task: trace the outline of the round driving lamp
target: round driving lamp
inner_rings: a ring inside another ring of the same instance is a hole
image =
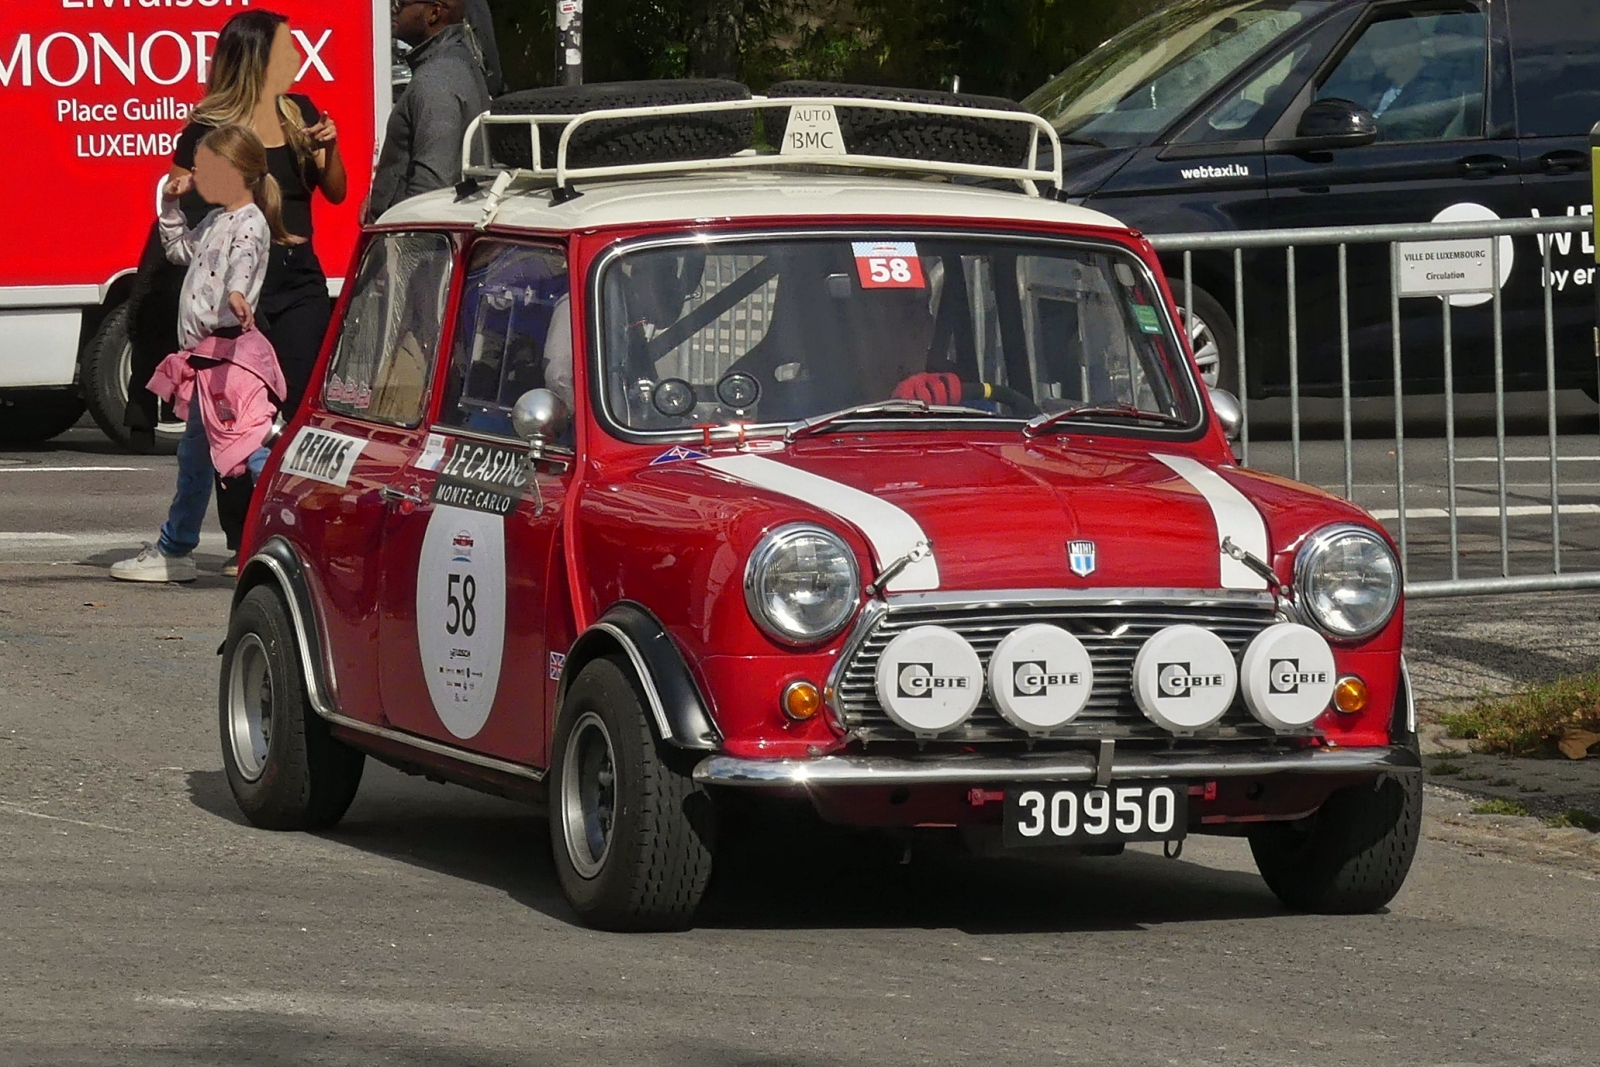
[[[1332,637],[1347,640],[1368,638],[1383,628],[1393,616],[1401,598],[1402,584],[1399,562],[1381,536],[1366,528],[1346,525],[1324,528],[1308,539],[1298,554],[1295,571],[1297,598],[1309,621]]]
[[[767,634],[788,645],[816,644],[837,634],[853,616],[861,594],[859,571],[854,554],[838,535],[824,528],[807,524],[788,524],[764,534],[747,562],[744,585],[746,601],[752,618]]]

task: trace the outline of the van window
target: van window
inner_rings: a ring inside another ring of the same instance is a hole
[[[1595,122],[1600,120],[1600,5],[1588,0],[1572,3],[1530,2],[1523,0],[1510,9],[1514,81],[1520,135],[1526,137],[1586,136]]]
[[[1050,121],[1065,139],[1117,147],[1146,145],[1249,62],[1329,7],[1329,0],[1180,0],[1128,28],[1077,62],[1022,102],[1024,106]]]
[[[480,241],[475,247],[464,283],[443,404],[438,420],[441,425],[514,438],[510,414],[520,395],[534,388],[550,388],[572,408],[573,357],[568,273],[564,254],[553,248]]]
[[[421,421],[438,346],[450,283],[454,247],[447,235],[435,234],[388,234],[376,238],[366,247],[324,386],[323,403],[329,411],[375,422],[414,428]]]
[[[1471,10],[1415,12],[1371,23],[1317,92],[1317,99],[1346,99],[1368,109],[1376,119],[1379,142],[1410,142],[1482,137],[1487,69],[1487,18],[1475,5]]]
[[[1310,66],[1311,44],[1303,42],[1265,67],[1238,89],[1221,100],[1202,121],[1191,125],[1178,140],[1182,142],[1236,140],[1264,136],[1286,102],[1278,98],[1293,94],[1285,85],[1303,86],[1307,72],[1291,78],[1299,68]]]

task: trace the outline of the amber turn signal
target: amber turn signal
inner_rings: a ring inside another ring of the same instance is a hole
[[[784,691],[781,702],[784,713],[793,720],[804,721],[815,716],[822,706],[821,694],[815,685],[806,681],[797,681],[790,684]]]
[[[1355,714],[1364,710],[1368,701],[1368,690],[1366,684],[1360,678],[1353,676],[1344,676],[1337,682],[1334,695],[1334,706],[1340,713]]]

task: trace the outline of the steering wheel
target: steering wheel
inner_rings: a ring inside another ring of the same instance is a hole
[[[1010,409],[1015,415],[1032,416],[1042,413],[1040,408],[1029,396],[1007,386],[985,382],[970,382],[962,381],[961,388],[963,400],[985,399],[994,401]]]

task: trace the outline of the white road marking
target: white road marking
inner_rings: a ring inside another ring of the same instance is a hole
[[[135,830],[106,824],[41,813],[0,802],[0,813],[65,823],[86,828],[106,830],[126,834],[135,834]]]
[[[1550,505],[1516,505],[1506,507],[1507,517],[1517,517],[1550,516]],[[1498,518],[1501,512],[1498,506],[1474,506],[1457,508],[1459,518]],[[1451,512],[1445,508],[1407,508],[1406,513],[1407,520],[1422,519],[1448,519]],[[1562,515],[1589,515],[1600,514],[1600,504],[1572,504],[1560,506],[1559,510]],[[1396,508],[1370,511],[1373,517],[1381,521],[1390,521],[1398,519],[1399,514]]]
[[[1506,463],[1534,463],[1549,464],[1549,456],[1507,456]],[[1576,455],[1578,456],[1558,456],[1558,462],[1600,462],[1600,456]],[[1456,462],[1461,463],[1498,463],[1497,457],[1457,457]]]
[[[92,472],[96,473],[113,472],[154,472],[161,468],[122,466],[88,466],[14,467],[0,466],[0,474],[13,473],[73,473]]]
[[[138,552],[142,544],[156,540],[157,526],[153,523],[150,528],[132,531],[105,531],[82,533],[66,533],[51,531],[0,531],[0,563],[75,563],[87,555],[123,548],[130,557]],[[199,551],[227,550],[225,538],[221,533],[208,531],[201,534]]]

